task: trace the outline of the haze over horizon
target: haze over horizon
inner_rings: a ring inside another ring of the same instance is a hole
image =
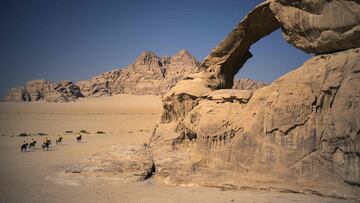
[[[200,61],[227,35],[246,14],[262,1],[236,1],[232,0],[220,1],[165,1],[161,0],[154,2],[144,0],[127,2],[114,0],[102,1],[97,0],[89,1],[80,0],[48,1],[44,0],[24,1],[0,0],[0,62],[1,76],[0,97],[3,98],[9,88],[22,85],[29,80],[38,79],[45,79],[51,81],[69,80],[74,81],[86,79],[114,68],[125,67],[133,62],[139,54],[146,50],[155,52],[158,56],[173,55],[182,49],[186,49]],[[251,49],[253,55],[236,76],[238,77],[270,82],[287,72],[299,66],[311,56],[286,43],[278,30],[255,44]]]

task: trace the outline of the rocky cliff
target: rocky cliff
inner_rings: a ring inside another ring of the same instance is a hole
[[[234,82],[232,89],[245,90],[249,90],[253,91],[257,89],[261,88],[268,85],[268,83],[256,81],[251,79],[243,78],[245,79],[235,79]]]
[[[88,97],[107,96],[115,94],[132,94],[141,95],[145,94],[156,95],[161,95],[165,93],[181,79],[186,75],[197,72],[199,63],[187,50],[182,50],[171,57],[158,57],[154,52],[146,51],[139,55],[135,62],[127,67],[118,69],[103,73],[88,80],[83,80],[74,84],[68,81],[56,83],[52,83],[44,80],[35,80],[27,82],[23,87],[11,88],[3,101],[35,101],[44,100],[52,102],[65,101],[72,101],[80,96]]]
[[[33,80],[26,83],[23,87],[19,87],[10,89],[7,95],[5,96],[4,101],[36,101],[43,100],[51,102],[72,101],[80,97],[83,97],[78,86],[74,85],[71,81],[63,81],[55,83],[51,83],[47,81],[43,80]]]
[[[182,50],[171,57],[158,57],[155,53],[147,51],[142,53],[136,60],[134,63],[123,69],[117,69],[110,72],[107,72],[92,78],[90,80],[80,81],[76,84],[80,87],[82,93],[86,96],[97,96],[117,94],[121,93],[126,94],[132,94],[141,95],[146,94],[161,95],[168,91],[171,87],[175,85],[177,81],[181,79],[188,74],[197,72],[199,63],[197,61],[187,50]]]
[[[222,42],[212,50],[201,65],[199,73],[189,75],[175,85],[163,98],[163,113],[150,140],[150,144],[155,166],[155,180],[165,184],[211,186],[235,189],[248,189],[275,190],[308,194],[324,195],[339,198],[360,199],[360,90],[360,37],[359,33],[360,17],[360,1],[335,0],[331,1],[321,0],[270,0],[259,5],[246,16]],[[251,45],[268,34],[281,27],[286,41],[298,48],[316,55],[297,69],[281,77],[267,86],[254,91],[223,89],[232,87],[234,76],[245,62],[252,56],[249,50]]]
[[[27,82],[24,87],[11,88],[3,101],[36,101],[43,100],[51,102],[72,101],[80,97],[91,97],[108,96],[116,94],[155,95],[163,95],[168,91],[180,80],[185,76],[189,74],[198,72],[199,63],[187,50],[182,50],[171,57],[158,57],[154,52],[146,51],[139,55],[134,63],[125,68],[119,69],[115,69],[111,71],[103,73],[88,80],[83,80],[74,84],[68,81],[64,81],[56,83],[52,83],[44,80],[35,80]],[[267,84],[247,79],[235,80],[234,89],[249,89],[254,90]]]

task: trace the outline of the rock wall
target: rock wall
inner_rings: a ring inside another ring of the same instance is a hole
[[[251,79],[247,79],[246,78],[242,79],[235,79],[233,85],[232,89],[245,90],[249,90],[253,91],[257,89],[261,88],[268,85],[268,83],[256,81]]]
[[[63,101],[72,101],[82,96],[87,97],[109,96],[115,94],[129,94],[142,95],[146,94],[153,95],[163,95],[180,80],[187,74],[198,72],[199,63],[187,50],[182,50],[171,57],[158,57],[154,52],[145,51],[138,57],[134,63],[125,68],[117,69],[103,73],[88,80],[83,80],[74,84],[68,81],[64,81],[57,83],[53,83],[43,80],[35,80],[27,82],[24,87],[18,87],[10,89],[5,97],[4,101],[35,101],[44,100],[52,102]]]
[[[79,88],[70,81],[63,81],[55,83],[51,83],[47,81],[43,80],[33,80],[28,82],[22,87],[12,88],[6,96],[4,101],[35,101],[44,100],[50,102],[56,102],[73,101],[78,98],[83,96],[81,93]]]
[[[158,182],[181,185],[198,185],[242,189],[250,188],[314,194],[340,198],[360,199],[360,115],[359,103],[360,99],[360,55],[359,36],[357,31],[360,5],[358,1],[273,0],[262,3],[247,15],[230,34],[209,55],[202,64],[201,72],[187,76],[173,87],[163,98],[163,112],[150,140],[150,144],[156,169],[155,178]],[[299,68],[281,77],[269,85],[253,91],[247,90],[217,90],[232,87],[233,77],[251,55],[249,51],[251,44],[278,28],[282,28],[286,41],[307,52],[318,54],[306,62]],[[325,17],[334,15],[340,19],[333,22]]]
[[[147,51],[142,53],[136,60],[134,63],[123,69],[117,69],[94,77],[89,80],[80,81],[76,84],[80,87],[82,93],[86,96],[99,96],[117,94],[129,94],[142,95],[146,94],[155,95],[162,95],[175,85],[177,81],[181,80],[185,75],[197,72],[199,63],[197,61],[187,50],[182,50],[171,57],[158,57],[155,53]]]

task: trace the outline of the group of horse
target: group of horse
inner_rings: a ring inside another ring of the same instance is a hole
[[[37,142],[36,140],[32,139],[30,143],[27,143],[25,140],[21,147],[20,146],[21,152],[27,152],[29,148],[29,151],[33,151],[35,150],[35,146]],[[46,138],[42,145],[42,150],[45,151],[45,150],[48,151],[51,144],[52,144],[50,140]],[[57,139],[55,140],[57,145],[60,144],[61,144],[63,137],[59,135]],[[81,133],[80,135],[76,137],[77,142],[81,142],[82,137]]]

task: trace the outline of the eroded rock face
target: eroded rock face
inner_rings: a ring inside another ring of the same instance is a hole
[[[129,94],[142,95],[146,94],[153,95],[163,95],[180,80],[186,75],[197,72],[199,63],[196,60],[187,50],[182,50],[171,57],[158,57],[155,53],[147,51],[142,53],[136,60],[134,63],[123,69],[118,69],[104,73],[89,80],[79,81],[77,84],[85,96],[99,96],[117,94]]]
[[[151,177],[153,175],[154,167],[151,153],[148,148],[140,145],[116,145],[105,151],[93,155],[74,165],[65,167],[68,169],[48,178],[60,184],[81,185],[92,181],[111,180],[125,183],[141,181]]]
[[[248,14],[229,35],[210,53],[201,66],[201,72],[187,76],[163,96],[163,113],[150,141],[156,169],[155,179],[160,182],[169,184],[214,186],[241,189],[251,188],[287,191],[336,197],[360,199],[360,147],[360,122],[359,118],[360,84],[360,48],[358,31],[360,12],[353,12],[359,10],[359,2],[355,1],[271,0],[261,4]],[[256,90],[217,90],[233,87],[233,77],[250,56],[250,45],[280,27],[289,43],[309,53],[321,54],[307,61],[299,68],[281,77],[269,85]],[[340,18],[330,22],[333,17],[326,19],[330,14]]]
[[[285,75],[267,86],[254,91],[242,90],[219,90],[208,93],[194,100],[194,105],[188,113],[179,115],[176,119],[162,120],[158,125],[151,140],[152,150],[156,167],[156,179],[161,182],[173,184],[222,186],[228,184],[233,187],[276,188],[280,190],[288,190],[307,193],[311,193],[337,197],[358,198],[359,190],[356,185],[360,185],[360,153],[360,133],[359,104],[360,92],[357,88],[360,84],[360,49],[353,49],[347,51],[314,57],[308,61],[301,67]]]
[[[227,37],[212,50],[201,65],[202,70],[204,70],[201,77],[210,80],[210,86],[212,89],[231,88],[233,85],[233,80],[234,76],[248,59],[252,57],[252,55],[249,50],[251,45],[260,39],[274,31],[280,27],[278,22],[269,6],[271,2],[264,2],[252,10],[233,30]]]
[[[252,55],[250,52],[250,46],[260,39],[277,29],[281,28],[284,36],[287,41],[296,47],[308,53],[320,54],[333,52],[360,47],[360,5],[358,1],[350,0],[336,0],[332,1],[322,0],[298,0],[294,1],[286,0],[269,0],[255,7],[233,30],[227,37],[212,50],[201,65],[203,71],[200,77],[209,81],[205,82],[213,89],[230,88],[233,86],[233,77],[243,65]]]
[[[155,53],[148,51],[143,52],[134,63],[123,69],[115,69],[111,71],[103,73],[88,80],[82,80],[74,84],[68,81],[53,83],[43,80],[36,80],[30,81],[23,87],[11,88],[3,101],[37,101],[41,100],[52,101],[72,101],[77,98],[82,96],[87,97],[91,97],[108,96],[116,94],[152,95],[163,95],[180,80],[189,74],[198,72],[199,63],[187,50],[182,50],[171,57],[158,57]]]
[[[234,80],[234,83],[232,89],[246,90],[250,90],[253,91],[257,89],[261,88],[268,85],[268,83],[255,81],[254,80],[243,78],[245,79],[238,79]]]
[[[9,92],[7,96],[5,97],[4,101],[19,101],[17,102],[26,101],[38,101],[43,100],[51,102],[73,101],[78,98],[83,96],[80,91],[79,87],[75,85],[69,81],[63,81],[55,83],[51,83],[47,81],[43,80],[34,80],[28,82],[22,87],[12,88]]]
[[[116,69],[118,70],[115,70],[103,73],[88,80],[83,80],[76,83],[76,84],[80,89],[82,93],[85,97],[94,96],[94,97],[103,96],[108,96],[112,95],[112,89],[114,89],[114,86],[112,86],[119,77],[120,77],[121,71],[121,70]]]
[[[283,28],[283,32],[285,39],[296,47],[310,53],[320,54],[321,53],[327,53],[359,47],[360,45],[360,6],[359,1],[353,0],[334,0],[330,1],[324,0],[298,0],[294,1],[282,0],[274,1],[270,4],[270,7]]]

